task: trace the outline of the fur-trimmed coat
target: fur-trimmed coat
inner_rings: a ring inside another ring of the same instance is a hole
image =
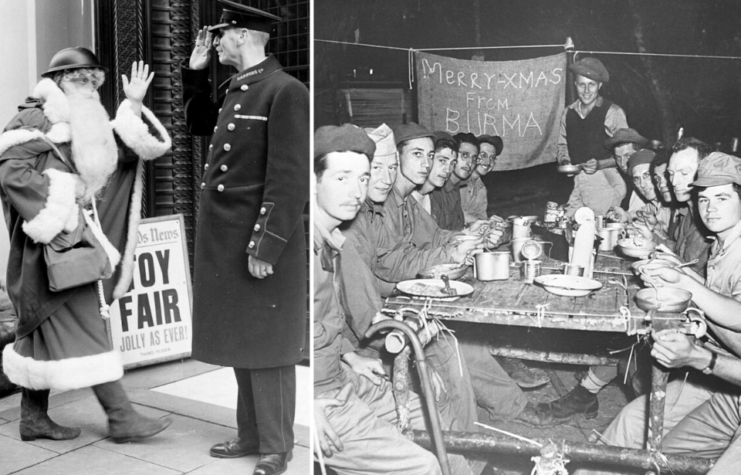
[[[0,135],[0,196],[10,237],[10,250],[7,274],[8,292],[18,314],[17,339],[28,335],[74,294],[78,288],[55,292],[50,290],[42,248],[62,232],[74,230],[82,219],[77,201],[81,178],[59,157],[58,152],[73,160],[70,143],[69,103],[65,95],[52,80],[43,79]],[[133,114],[129,101],[123,101],[111,123],[118,148],[118,166],[99,200],[98,211],[104,236],[98,235],[114,266],[119,263],[112,279],[106,282],[106,298],[109,303],[129,290],[133,269],[133,256],[136,245],[136,233],[141,211],[143,161],[156,158],[167,152],[172,143],[164,127],[148,109],[143,108],[141,119]]]

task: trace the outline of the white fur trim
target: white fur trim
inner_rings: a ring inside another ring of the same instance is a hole
[[[47,133],[46,136],[50,141],[56,144],[65,143],[70,142],[71,138],[71,132],[69,124],[65,122],[60,122],[53,125]]]
[[[4,132],[0,136],[0,155],[1,155],[11,148],[18,145],[39,139],[43,139],[44,135],[41,131],[37,130],[21,129],[15,129]]]
[[[98,225],[85,213],[82,213],[87,224],[104,249],[109,259],[112,270],[118,265],[121,257],[118,251],[110,242]]]
[[[71,223],[71,214],[77,215],[78,209],[75,198],[77,179],[75,175],[54,169],[49,169],[43,172],[49,177],[48,195],[45,207],[30,221],[23,223],[22,228],[24,232],[36,242],[47,244],[51,241]]]
[[[73,390],[92,386],[121,379],[123,375],[123,367],[120,352],[112,351],[90,356],[78,357],[55,361],[42,361],[22,356],[15,351],[12,345],[7,345],[3,352],[3,371],[13,383],[26,388],[38,390],[48,389],[61,390]]]
[[[116,114],[116,118],[112,122],[112,126],[123,142],[129,147],[141,158],[145,160],[151,160],[163,155],[171,148],[171,140],[165,128],[161,123],[147,107],[142,106],[142,113],[155,128],[161,137],[161,141],[151,134],[147,125],[142,119],[134,114],[129,100],[124,100],[119,107]]]
[[[134,254],[138,241],[138,226],[140,221],[143,184],[143,176],[144,172],[143,161],[139,160],[137,166],[135,180],[131,197],[129,218],[126,245],[122,261],[122,267],[120,276],[114,288],[112,296],[114,300],[122,297],[129,289],[133,277],[134,265]]]
[[[70,108],[68,99],[64,93],[51,78],[44,78],[36,85],[31,97],[39,98],[44,102],[43,107],[45,116],[54,124],[61,122],[69,122],[70,118]]]

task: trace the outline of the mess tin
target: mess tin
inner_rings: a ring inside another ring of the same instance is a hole
[[[474,255],[474,277],[480,281],[507,280],[510,274],[510,255],[508,251],[495,251],[491,252],[481,252]]]

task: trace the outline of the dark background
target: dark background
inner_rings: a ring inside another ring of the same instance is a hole
[[[530,1],[444,0],[315,0],[315,39],[355,42],[365,43],[406,48],[441,48],[564,44],[570,36],[577,51],[646,52],[695,55],[741,56],[741,1],[664,0],[534,0]],[[579,53],[577,58],[589,55],[598,57],[610,71],[610,82],[603,85],[602,94],[624,108],[630,125],[646,137],[658,139],[671,147],[680,126],[685,132],[728,151],[732,137],[741,136],[741,60],[725,59],[657,57]],[[407,115],[389,118],[389,126],[416,119],[415,91],[408,90],[408,52],[355,46],[329,44],[315,41],[315,127],[350,121],[339,90],[351,88],[401,88],[411,106]],[[556,174],[552,164],[524,170],[491,173],[484,179],[490,194],[490,211],[503,215],[541,213],[546,201],[566,202],[572,185],[572,180]],[[447,51],[434,53],[463,59],[510,60],[550,55],[562,50],[558,48],[530,48],[526,49]]]

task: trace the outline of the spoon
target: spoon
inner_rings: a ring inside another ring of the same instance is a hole
[[[672,268],[675,269],[679,269],[684,267],[693,265],[700,261],[696,258],[691,261],[673,266]]]

